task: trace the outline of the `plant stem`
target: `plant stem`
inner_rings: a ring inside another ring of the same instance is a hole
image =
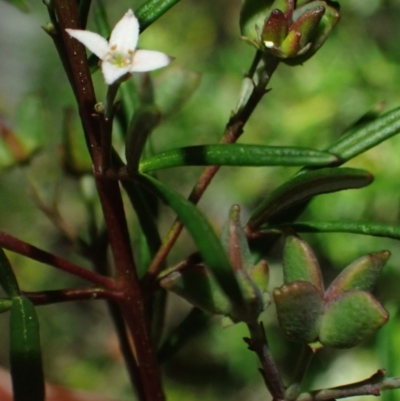
[[[383,370],[378,370],[374,375],[367,379],[359,382],[334,388],[314,391],[300,394],[296,399],[296,401],[331,401],[336,399],[357,396],[366,395],[379,396],[381,391],[400,388],[400,377],[388,378],[384,378],[386,372]]]
[[[96,99],[84,48],[80,43],[70,37],[64,29],[68,28],[77,29],[79,19],[76,0],[54,0],[54,5],[58,19],[60,33],[63,38],[64,48],[72,74],[72,87],[74,88],[87,143],[93,161],[96,184],[107,228],[116,271],[117,289],[122,292],[122,298],[118,303],[127,326],[133,339],[136,353],[137,365],[140,371],[140,377],[143,387],[143,401],[164,401],[164,397],[159,368],[151,339],[149,325],[147,319],[143,297],[136,271],[132,253],[125,214],[118,182],[104,180],[102,166],[103,168],[101,134],[104,122],[102,116],[93,114]]]
[[[63,302],[77,301],[88,300],[105,299],[109,300],[111,299],[116,300],[120,298],[122,294],[115,292],[111,291],[97,288],[79,288],[75,289],[69,289],[55,290],[35,292],[30,292],[22,291],[22,294],[26,296],[36,305],[46,305]]]
[[[270,352],[262,323],[254,322],[256,323],[249,323],[248,327],[250,334],[250,338],[245,338],[245,340],[248,345],[250,350],[254,351],[257,355],[262,366],[261,373],[264,379],[265,383],[275,401],[284,400],[284,387],[272,356]]]
[[[246,103],[229,119],[223,135],[219,143],[224,144],[228,144],[235,143],[239,138],[243,132],[243,128],[253,112],[263,97],[266,92],[266,87],[279,63],[278,59],[272,56],[263,58],[260,52],[257,51],[248,74],[244,79],[246,80],[251,79],[252,85],[251,92],[247,99]],[[152,261],[146,274],[143,280],[146,291],[150,291],[163,263],[180,234],[183,227],[182,223],[176,219],[169,231],[161,247]],[[205,168],[191,192],[188,199],[196,205],[215,175],[221,166],[210,166]]]
[[[3,232],[0,232],[0,246],[8,250],[30,258],[31,259],[51,266],[78,277],[109,290],[115,290],[116,287],[114,281],[97,273],[87,270],[75,264],[29,244]]]
[[[312,358],[314,354],[313,350],[305,343],[302,347],[301,353],[297,363],[296,369],[294,374],[294,378],[290,386],[286,389],[285,394],[285,400],[290,401],[295,400],[298,396],[300,392],[300,387],[304,377]]]

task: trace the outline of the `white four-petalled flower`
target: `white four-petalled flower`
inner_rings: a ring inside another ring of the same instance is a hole
[[[147,50],[136,50],[139,36],[139,23],[132,10],[128,10],[119,22],[115,26],[108,41],[97,33],[84,30],[66,29],[70,36],[76,39],[84,45],[101,60],[101,67],[106,83],[110,85],[123,76],[132,72],[142,72],[154,70],[168,65],[172,59],[162,52]]]

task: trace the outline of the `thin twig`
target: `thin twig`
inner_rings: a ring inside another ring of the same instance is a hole
[[[271,394],[275,400],[284,400],[284,387],[273,358],[270,352],[262,323],[248,323],[248,327],[250,334],[250,338],[245,338],[244,340],[248,345],[250,350],[254,351],[257,355],[262,367],[260,370],[266,385]]]
[[[22,291],[22,294],[26,296],[36,305],[47,305],[56,303],[65,302],[88,300],[97,300],[95,299],[104,300],[111,300],[109,299],[116,300],[121,298],[121,294],[113,291],[97,288],[78,288],[76,289],[70,289],[54,290],[35,292],[30,292]]]
[[[266,87],[279,63],[277,59],[272,56],[269,58],[262,58],[260,52],[257,52],[248,74],[245,79],[251,78],[253,82],[253,89],[245,105],[236,112],[229,120],[220,143],[225,144],[235,143],[243,133],[243,129],[246,123],[266,92]],[[156,255],[153,259],[146,274],[143,279],[144,286],[147,297],[152,290],[154,283],[162,265],[183,229],[183,225],[177,218],[169,231],[162,245]],[[219,170],[220,166],[209,166],[203,170],[188,199],[196,205],[215,175]]]
[[[110,290],[115,290],[115,284],[113,280],[96,273],[83,268],[75,264],[43,250],[3,232],[0,232],[0,246],[8,250],[30,258],[58,269],[81,278],[103,288]]]
[[[386,372],[383,370],[379,370],[372,376],[365,380],[347,385],[328,389],[314,391],[300,394],[296,399],[296,401],[329,401],[342,398],[365,395],[379,396],[381,391],[390,390],[400,388],[400,377],[384,378]]]

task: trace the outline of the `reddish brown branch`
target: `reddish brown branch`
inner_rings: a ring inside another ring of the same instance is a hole
[[[85,269],[75,264],[43,250],[3,232],[0,232],[0,246],[8,250],[45,264],[56,268],[70,274],[74,275],[92,283],[110,290],[115,290],[115,284],[113,280],[91,271]]]
[[[145,305],[136,271],[132,253],[125,215],[118,182],[104,180],[102,168],[104,165],[101,139],[109,128],[102,117],[93,113],[96,100],[85,51],[82,45],[68,35],[65,29],[70,28],[77,29],[79,19],[76,0],[54,0],[54,6],[59,25],[59,31],[63,40],[68,67],[66,71],[71,70],[71,80],[79,107],[80,114],[88,146],[93,160],[96,183],[103,210],[116,271],[118,289],[124,294],[119,303],[121,311],[134,341],[138,366],[143,387],[142,398],[147,401],[163,401],[164,397],[160,373],[150,334],[149,326],[145,309]]]
[[[103,289],[95,288],[78,288],[76,289],[69,289],[55,290],[35,292],[30,292],[22,291],[23,295],[27,296],[35,305],[46,305],[63,302],[101,299],[112,300],[120,300],[121,294],[116,292]]]

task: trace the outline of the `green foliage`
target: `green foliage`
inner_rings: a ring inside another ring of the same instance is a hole
[[[58,0],[44,3],[51,22],[45,26],[63,62],[56,64],[43,51],[50,42],[31,48],[40,68],[29,69],[29,81],[46,96],[28,95],[21,103],[12,122],[0,120],[0,168],[10,168],[1,183],[5,222],[9,208],[21,200],[22,175],[35,183],[46,196],[34,200],[56,228],[33,224],[31,209],[24,206],[19,225],[4,228],[38,243],[52,253],[46,254],[20,240],[0,238],[0,246],[75,275],[71,282],[50,276],[41,286],[47,291],[23,292],[19,288],[36,287],[41,279],[25,273],[32,266],[17,254],[18,284],[6,256],[0,264],[0,281],[8,297],[0,300],[1,312],[11,309],[11,365],[16,400],[44,399],[37,319],[31,302],[47,304],[74,300],[105,299],[109,302],[115,328],[132,384],[140,401],[159,401],[163,399],[158,363],[165,363],[168,399],[189,399],[194,394],[207,400],[250,396],[241,387],[259,385],[241,340],[245,324],[249,328],[248,348],[256,354],[262,367],[261,374],[274,399],[299,400],[336,399],[367,388],[374,394],[388,387],[400,387],[397,378],[385,380],[383,373],[357,384],[300,395],[301,387],[311,387],[318,376],[316,365],[310,365],[309,377],[302,379],[310,358],[306,351],[299,357],[297,373],[292,369],[298,352],[280,334],[317,352],[320,347],[349,348],[363,343],[388,321],[388,314],[377,299],[398,304],[398,256],[393,249],[393,260],[384,271],[376,298],[371,293],[389,256],[389,251],[372,252],[352,263],[324,291],[321,270],[312,247],[320,257],[324,277],[334,276],[335,266],[377,246],[366,235],[400,239],[396,184],[399,167],[394,137],[388,145],[382,143],[399,132],[397,55],[386,50],[398,42],[379,33],[379,18],[387,21],[391,13],[378,6],[380,2],[342,2],[342,23],[333,31],[339,19],[339,4],[326,0],[245,0],[240,7],[219,1],[148,0],[132,4],[142,31],[151,26],[139,43],[144,48],[159,49],[176,57],[174,65],[158,73],[135,74],[128,81],[105,88],[95,56],[89,57],[92,78],[82,66],[88,61],[65,34],[65,28],[76,22],[108,38],[110,25],[122,11],[116,3]],[[54,358],[48,361],[50,377],[60,381],[90,371],[89,377],[100,378],[109,343],[95,344],[98,333],[108,333],[108,320],[94,334],[75,317],[54,313],[41,329],[48,336],[49,356],[64,347],[53,345],[53,338],[70,341],[54,320],[76,329],[78,355],[84,347],[95,347],[93,361],[76,357],[67,369]],[[245,322],[223,332],[213,326],[212,314],[226,315],[223,324]],[[278,279],[276,258],[280,235],[286,238],[282,251],[283,285]],[[81,320],[97,329],[96,310],[89,305]],[[237,28],[239,13],[241,34],[256,48],[252,65],[249,47],[240,42]],[[100,379],[98,383],[115,397],[117,382]],[[167,291],[177,294],[196,307],[187,314],[186,305],[167,295]],[[185,195],[199,170],[194,166],[206,166],[187,200]],[[74,88],[85,88],[75,104],[66,77]],[[309,235],[306,242],[295,233],[346,233],[333,236]],[[328,353],[320,353],[325,366],[334,366]],[[381,97],[387,97],[390,111],[382,113]],[[268,290],[272,291],[277,315],[267,308],[271,302]],[[240,211],[250,219],[244,228],[240,222]],[[239,86],[245,59],[250,66]],[[7,114],[11,104],[7,98],[0,106]],[[191,234],[176,242],[183,227]],[[92,283],[93,287],[80,287],[81,278]],[[197,345],[205,358],[193,358]],[[349,233],[363,234],[363,239],[349,239]],[[60,188],[58,198],[49,190],[53,185]],[[303,68],[287,68],[281,64],[292,66],[308,61]],[[215,374],[215,364],[226,376]],[[167,226],[174,215],[176,219],[169,231]],[[268,104],[259,103],[267,92]],[[229,208],[228,222],[221,227]],[[289,167],[303,167],[297,173]],[[213,179],[206,196],[202,194]],[[387,370],[394,372],[393,360]],[[62,63],[66,76],[59,72]],[[269,94],[271,75],[273,91]]]
[[[34,306],[25,296],[17,296],[13,298],[10,316],[10,360],[14,399],[16,401],[44,401],[45,397],[44,381],[41,354],[39,331],[39,325]]]

